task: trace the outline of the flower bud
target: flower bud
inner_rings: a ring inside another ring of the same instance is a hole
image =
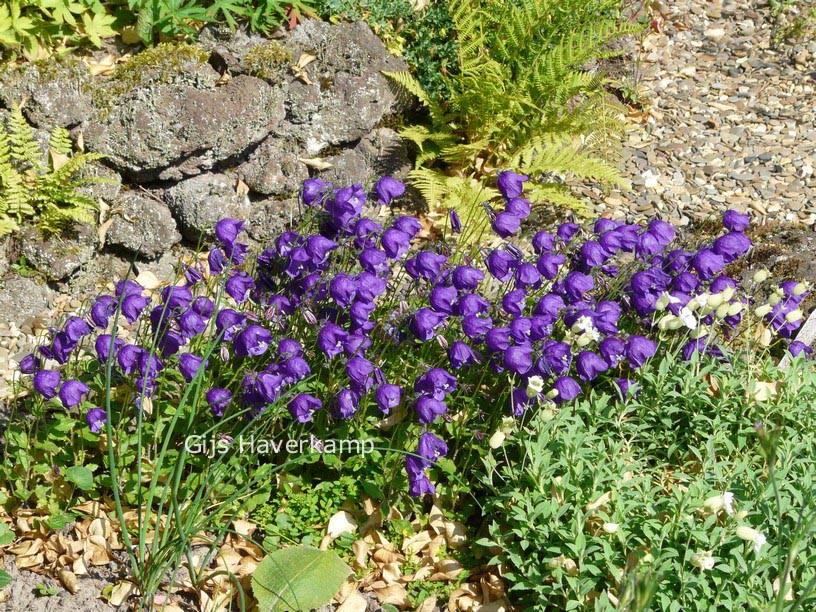
[[[592,342],[592,337],[587,334],[582,334],[576,339],[574,344],[578,347],[585,347]]]
[[[774,306],[778,304],[781,300],[783,296],[777,293],[773,293],[769,298],[768,300],[768,304],[772,306]]]
[[[772,305],[766,304],[755,309],[755,314],[759,317],[763,317],[770,313],[772,309]]]
[[[700,325],[699,327],[690,331],[689,336],[693,339],[698,339],[705,336],[709,334],[708,326],[704,325]]]
[[[616,523],[607,522],[602,525],[602,530],[608,534],[613,534],[617,532],[620,526]]]
[[[716,310],[716,317],[720,319],[724,319],[728,315],[728,311],[731,305],[727,303],[723,303],[718,306]]]
[[[713,569],[715,565],[715,559],[710,551],[706,551],[699,553],[694,553],[691,557],[690,561],[692,565],[704,571]]]
[[[744,305],[742,302],[733,302],[729,307],[727,312],[727,316],[735,316],[740,313],[743,309]]]
[[[786,314],[785,318],[786,322],[790,323],[794,323],[799,321],[803,318],[803,314],[800,309],[796,309]]]
[[[555,389],[553,389],[547,393],[545,397],[550,400],[556,398],[559,394],[558,390],[554,388]]]
[[[800,282],[793,287],[792,292],[793,296],[800,296],[808,291],[807,284]]]
[[[544,381],[542,377],[538,376],[531,376],[528,381],[528,386],[526,390],[527,397],[531,399],[535,397],[543,391]]]
[[[489,439],[488,444],[491,449],[496,449],[500,447],[504,442],[506,438],[506,434],[501,430],[497,430]]]
[[[760,534],[758,531],[748,526],[742,525],[736,528],[736,533],[737,537],[745,541],[755,541]]]
[[[709,296],[706,302],[707,306],[713,309],[718,308],[722,303],[724,298],[721,292],[717,294],[713,294]]]
[[[727,286],[721,293],[722,298],[723,296],[723,301],[728,302],[732,299],[737,289],[731,286]]]
[[[770,272],[766,269],[759,269],[753,276],[753,282],[759,284],[767,280],[770,276]]]

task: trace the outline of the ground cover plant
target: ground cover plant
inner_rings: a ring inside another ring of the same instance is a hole
[[[553,232],[520,233],[532,205],[523,196],[528,177],[510,171],[498,174],[495,187],[503,197],[486,210],[495,239],[472,239],[478,225],[451,212],[449,233],[443,242],[419,241],[420,220],[397,212],[381,222],[365,217],[366,202],[393,207],[405,185],[386,176],[368,194],[361,185],[339,188],[311,178],[302,185],[302,222],[251,258],[241,238],[243,222],[226,218],[216,225],[217,245],[181,268],[177,284],[161,287],[150,276],[118,281],[114,294],[103,294],[49,335],[48,341],[20,364],[35,393],[25,405],[32,416],[9,425],[2,474],[7,508],[28,507],[53,515],[80,501],[106,495],[113,497],[136,588],[146,605],[185,566],[194,585],[210,581],[220,542],[232,531],[232,521],[274,500],[276,484],[287,473],[331,477],[352,468],[366,497],[385,508],[421,509],[429,494],[468,521],[479,508],[466,501],[486,491],[467,477],[527,419],[558,415],[583,393],[604,394],[599,411],[615,397],[630,397],[654,356],[671,369],[670,357],[727,356],[732,347],[785,344],[802,322],[801,302],[808,288],[792,280],[780,282],[760,272],[743,287],[724,270],[749,251],[748,216],[731,210],[723,219],[724,233],[709,242],[683,248],[670,224],[655,219],[644,228],[603,219],[587,226],[564,222]],[[238,579],[229,579],[226,596],[241,592]],[[681,444],[659,461],[686,456]],[[326,448],[344,440],[350,443],[345,454]],[[809,349],[795,342],[788,349],[800,355]],[[280,534],[270,530],[270,547],[281,543]],[[202,542],[210,547],[205,555],[193,551]]]

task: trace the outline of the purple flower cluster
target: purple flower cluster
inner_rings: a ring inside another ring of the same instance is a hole
[[[510,409],[516,417],[538,405],[562,404],[579,396],[587,386],[610,380],[624,398],[636,389],[636,373],[658,352],[659,340],[674,332],[685,334],[683,354],[689,360],[695,352],[722,354],[716,342],[735,330],[750,304],[723,270],[751,248],[747,216],[730,210],[724,217],[725,234],[693,251],[673,247],[676,232],[670,224],[655,219],[645,227],[600,218],[591,228],[563,222],[553,233],[539,230],[528,244],[515,237],[530,214],[530,202],[522,197],[526,175],[502,171],[497,182],[505,203],[498,214],[489,208],[493,231],[505,241],[499,247],[482,250],[480,260],[440,245],[412,246],[422,227],[417,217],[395,215],[380,223],[362,216],[368,195],[360,184],[340,189],[314,177],[305,181],[301,195],[311,233],[304,229],[284,231],[248,266],[248,248],[238,240],[245,223],[225,218],[214,229],[219,244],[209,252],[206,265],[186,266],[181,282],[154,295],[132,280],[118,282],[114,295],[99,295],[84,318],[72,317],[37,353],[22,360],[20,370],[33,376],[33,388],[46,400],[57,397],[67,409],[77,406],[92,392],[81,380],[63,380],[58,369],[43,369],[43,358],[63,365],[96,326],[95,354],[99,362],[112,366],[117,381],[132,386],[139,397],[156,395],[163,372],[173,372],[176,380],[203,385],[206,406],[215,418],[223,417],[234,403],[255,418],[278,403],[300,424],[357,418],[371,407],[399,422],[403,404],[421,429],[417,450],[404,460],[410,494],[417,496],[435,492],[427,470],[449,452],[446,443],[428,430],[449,416],[460,392],[483,378],[494,387],[491,399],[509,396]],[[801,324],[802,285],[790,281],[777,287],[761,313],[772,330],[787,339]],[[119,315],[130,325],[146,324],[155,351],[123,341],[110,328],[110,318]],[[386,176],[373,188],[378,204],[389,205],[406,190],[401,182]],[[94,407],[86,416],[91,431],[100,432],[106,421],[106,411]],[[210,359],[199,348],[209,341],[216,342]],[[451,212],[453,233],[462,231],[459,217]],[[383,356],[400,352],[399,365]],[[795,355],[807,350],[795,343],[789,348]]]

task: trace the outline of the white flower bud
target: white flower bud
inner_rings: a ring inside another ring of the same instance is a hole
[[[557,389],[553,388],[552,390],[547,393],[545,397],[550,400],[555,398],[558,397],[559,393]]]
[[[753,276],[753,282],[759,284],[767,280],[770,276],[770,272],[765,269],[759,269]]]
[[[535,397],[543,391],[544,381],[542,377],[535,375],[537,376],[531,376],[528,380],[528,385],[526,391],[526,396],[531,399]]]
[[[735,316],[740,313],[743,309],[744,305],[742,302],[735,302],[730,305],[728,309],[727,316]]]
[[[796,309],[786,314],[785,319],[788,323],[794,323],[799,321],[803,318],[803,314],[800,309]]]
[[[575,345],[582,348],[588,346],[592,341],[592,337],[585,333],[579,336],[575,341]]]
[[[755,314],[759,317],[763,317],[770,313],[772,309],[772,305],[765,304],[755,309]]]
[[[745,541],[752,542],[754,545],[754,551],[758,553],[767,541],[764,535],[751,527],[742,525],[742,526],[737,527],[736,533],[737,537]]]
[[[731,300],[736,292],[735,288],[731,286],[727,286],[721,293],[723,300],[727,302]]]
[[[666,314],[658,321],[657,325],[659,330],[664,331],[670,329],[670,324],[677,318],[671,314]]]
[[[717,293],[719,294],[714,294],[709,296],[706,302],[707,306],[713,309],[718,308],[722,303],[724,299],[722,293]]]
[[[608,534],[613,534],[617,532],[620,526],[616,523],[607,522],[602,525],[602,530]]]
[[[491,449],[496,449],[500,447],[504,442],[506,438],[506,434],[501,430],[497,430],[489,439],[488,444]]]
[[[731,305],[727,303],[723,303],[718,306],[716,310],[716,317],[720,319],[724,319],[728,315],[728,311]]]
[[[707,335],[708,335],[709,331],[708,326],[704,325],[700,325],[699,327],[695,329],[690,331],[689,336],[693,339],[698,339]]]
[[[768,304],[772,306],[774,306],[778,304],[781,300],[783,296],[777,293],[773,293],[769,298],[768,300]]]
[[[807,292],[809,287],[804,283],[800,282],[795,285],[792,290],[792,294],[795,296],[800,296]]]

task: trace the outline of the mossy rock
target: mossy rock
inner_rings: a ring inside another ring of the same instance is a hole
[[[187,44],[161,43],[155,47],[142,51],[127,62],[120,65],[107,81],[94,90],[94,101],[99,108],[109,109],[116,99],[135,89],[174,84],[191,86],[200,89],[214,89],[219,74],[208,65],[209,53],[198,45]]]

